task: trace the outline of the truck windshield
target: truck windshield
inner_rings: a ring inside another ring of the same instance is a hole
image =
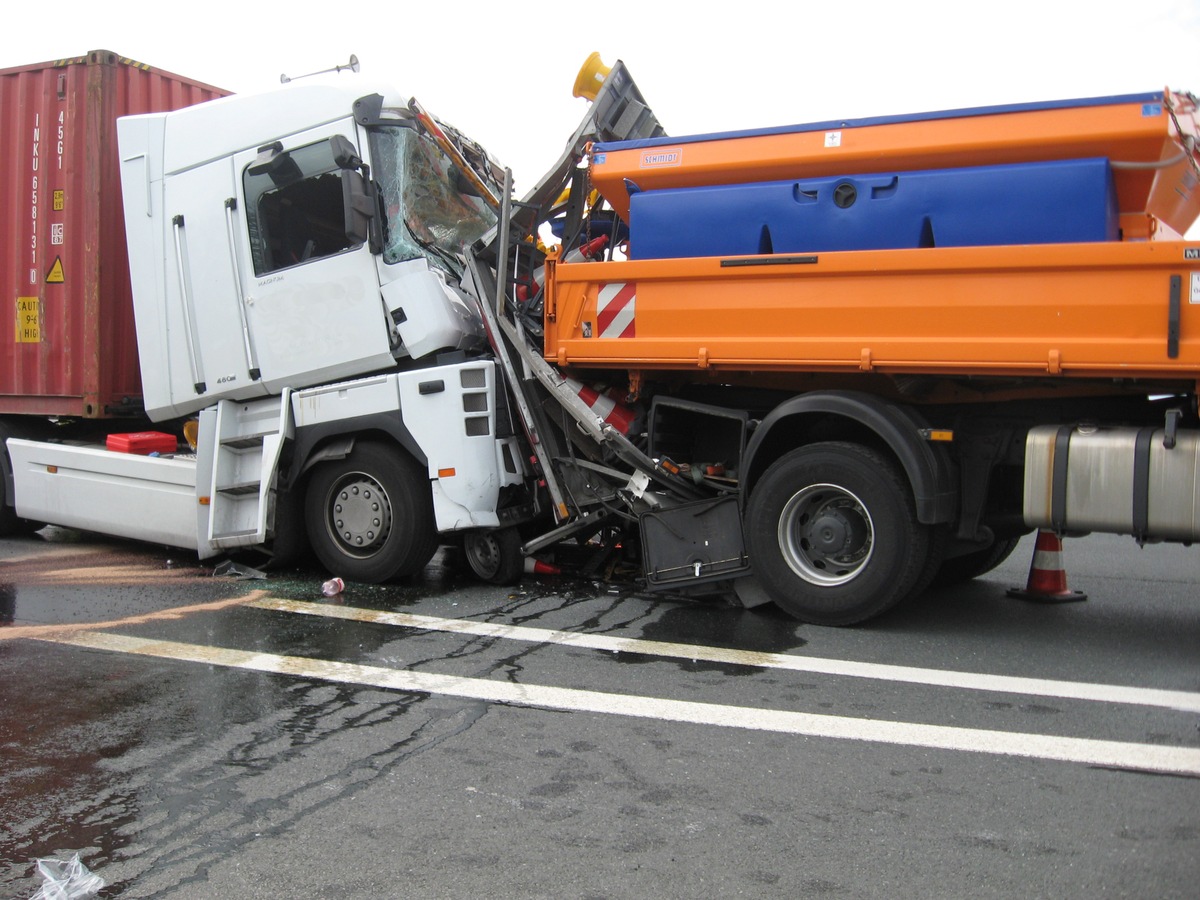
[[[389,264],[423,256],[456,275],[460,275],[466,248],[495,224],[496,216],[489,206],[475,194],[448,158],[431,139],[410,127],[382,127],[372,132],[372,158],[386,213],[384,259]]]

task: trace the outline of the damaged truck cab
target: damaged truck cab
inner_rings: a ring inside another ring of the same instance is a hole
[[[438,533],[498,527],[499,492],[524,484],[523,457],[503,415],[504,404],[475,303],[457,287],[465,247],[495,225],[496,217],[398,97],[335,82],[296,84],[271,94],[235,96],[169,113],[124,117],[118,125],[124,207],[145,411],[157,423],[199,416],[195,452],[166,459],[111,453],[102,448],[35,441],[10,442],[19,517],[194,548],[203,559],[233,548],[282,542],[287,517],[303,516],[311,547],[325,566],[352,580],[378,581],[419,571],[436,547]],[[480,175],[494,177],[483,153],[460,138],[480,162]]]

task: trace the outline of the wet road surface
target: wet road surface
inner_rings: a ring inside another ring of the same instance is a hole
[[[864,628],[830,629],[800,625],[767,607],[749,611],[653,597],[612,585],[542,576],[508,590],[474,584],[443,554],[414,583],[381,587],[350,585],[339,598],[322,598],[318,572],[283,573],[262,581],[217,577],[186,554],[48,530],[33,538],[0,542],[0,811],[0,896],[29,897],[38,887],[33,860],[79,853],[113,897],[474,897],[922,896],[1193,897],[1200,861],[1200,555],[1180,547],[1146,548],[1114,537],[1067,543],[1070,584],[1090,593],[1087,603],[1037,606],[1005,598],[1004,588],[1024,582],[1031,550],[1024,546],[992,577],[936,593]]]

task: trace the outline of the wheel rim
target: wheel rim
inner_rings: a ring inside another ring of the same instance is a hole
[[[500,570],[502,551],[498,540],[491,533],[471,533],[464,536],[463,548],[468,558],[468,562],[472,570],[480,577],[486,579],[493,576]]]
[[[792,496],[783,509],[779,519],[777,538],[780,550],[789,567],[801,578],[815,586],[837,586],[851,581],[865,569],[872,555],[874,530],[869,512],[856,495],[841,487],[829,484],[809,485]]]
[[[361,559],[369,558],[379,552],[390,534],[392,526],[392,506],[386,491],[376,479],[363,472],[353,472],[342,476],[331,486],[326,502],[326,525],[329,533],[343,553]]]

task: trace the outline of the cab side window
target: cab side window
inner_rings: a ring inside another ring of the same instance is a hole
[[[350,249],[352,244],[345,234],[342,179],[345,175],[335,164],[327,141],[284,152],[278,144],[263,148],[256,162],[247,167],[243,175],[248,224],[255,274],[261,275]]]

